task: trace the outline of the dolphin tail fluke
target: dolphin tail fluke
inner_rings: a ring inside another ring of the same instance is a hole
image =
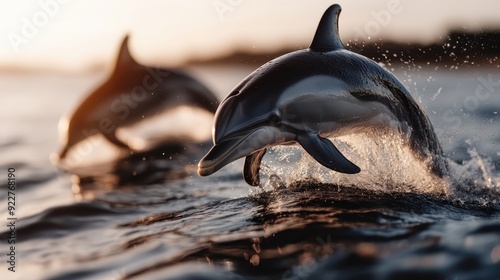
[[[255,186],[259,186],[260,182],[259,172],[260,170],[260,164],[262,159],[266,152],[266,148],[261,150],[257,151],[248,156],[246,156],[244,166],[243,172],[243,176],[246,182],[250,185]]]
[[[342,154],[333,144],[332,142],[327,139],[323,138],[316,134],[302,134],[297,136],[297,140],[302,147],[317,161],[324,166],[338,172],[350,174],[360,173],[360,168],[351,162],[346,158]]]

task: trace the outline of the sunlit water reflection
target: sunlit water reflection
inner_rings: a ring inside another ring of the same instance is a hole
[[[211,143],[176,143],[114,162],[107,162],[78,169],[80,176],[71,176],[58,171],[48,162],[49,154],[57,149],[57,119],[105,76],[94,74],[78,77],[58,77],[54,75],[0,75],[2,100],[8,105],[1,112],[3,137],[0,141],[1,167],[16,167],[18,176],[18,271],[15,275],[20,279],[194,279],[241,279],[373,279],[375,274],[381,279],[493,279],[500,274],[500,232],[498,126],[499,86],[490,94],[474,95],[481,82],[480,76],[498,83],[500,76],[489,69],[436,70],[425,67],[408,76],[396,71],[422,103],[436,129],[450,162],[451,174],[445,183],[430,177],[402,150],[395,151],[393,138],[379,148],[368,144],[357,150],[358,156],[370,159],[363,165],[367,171],[354,179],[323,170],[307,157],[287,148],[278,148],[264,159],[263,176],[269,179],[263,189],[247,186],[241,178],[241,161],[237,161],[210,177],[200,178],[195,174],[197,162]],[[200,67],[191,69],[222,96],[255,67],[250,65],[246,67]],[[345,146],[359,143],[359,139],[344,139]],[[5,269],[1,269],[2,278],[13,276]],[[2,205],[6,205],[6,193],[1,191]],[[471,107],[471,100],[478,100],[477,107]],[[2,220],[7,216],[5,210],[1,210]]]

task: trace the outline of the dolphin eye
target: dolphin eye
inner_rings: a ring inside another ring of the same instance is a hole
[[[278,125],[281,121],[282,120],[278,117],[280,116],[274,115],[270,118],[270,124],[273,125]]]

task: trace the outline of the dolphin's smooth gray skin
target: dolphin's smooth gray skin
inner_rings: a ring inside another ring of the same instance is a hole
[[[334,5],[326,10],[320,22],[310,48],[290,53],[277,58],[263,65],[248,76],[226,97],[216,112],[213,134],[214,146],[200,162],[198,166],[198,173],[202,176],[210,175],[234,160],[246,156],[244,167],[244,179],[251,185],[259,185],[259,166],[267,147],[278,145],[297,143],[318,162],[326,167],[339,172],[352,174],[360,172],[360,168],[343,156],[328,138],[365,131],[368,127],[386,127],[394,129],[406,137],[417,157],[424,160],[432,157],[431,169],[438,174],[442,173],[444,167],[441,161],[442,150],[428,118],[406,89],[396,77],[370,59],[346,50],[340,39],[338,31],[338,19],[341,9],[339,5]]]
[[[148,67],[139,64],[131,56],[128,47],[128,35],[123,41],[121,46],[114,71],[108,80],[85,98],[71,115],[62,119],[60,126],[60,133],[63,139],[63,147],[58,156],[59,161],[65,158],[68,151],[75,145],[91,135],[101,134],[112,143],[119,147],[130,149],[128,145],[117,137],[116,132],[118,128],[136,123],[155,114],[184,105],[198,107],[214,113],[217,109],[218,101],[212,92],[197,80],[183,73],[169,69]]]

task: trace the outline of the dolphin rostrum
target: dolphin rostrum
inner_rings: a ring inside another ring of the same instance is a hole
[[[205,176],[210,175],[234,160],[246,156],[244,167],[244,179],[251,185],[258,185],[260,162],[269,146],[297,143],[318,162],[324,166],[338,172],[353,174],[360,172],[360,168],[346,158],[333,144],[328,138],[361,132],[368,127],[385,127],[392,128],[406,138],[415,155],[420,159],[425,160],[431,158],[430,169],[436,174],[442,174],[444,167],[441,158],[442,150],[429,120],[420,107],[397,78],[372,60],[345,49],[338,32],[338,18],[342,8],[338,5],[332,5],[326,11],[321,19],[310,48],[293,52],[277,58],[263,65],[248,76],[223,100],[216,113],[213,131],[214,146],[198,164],[198,175]]]
[[[62,118],[60,125],[60,133],[63,139],[63,147],[58,156],[59,161],[65,158],[68,151],[75,145],[90,136],[96,134],[101,134],[110,142],[121,148],[130,149],[128,145],[116,136],[116,132],[118,128],[136,123],[155,114],[184,105],[197,107],[215,113],[218,103],[217,99],[210,90],[198,81],[186,74],[169,69],[143,66],[136,62],[130,54],[128,47],[128,35],[123,41],[120,49],[115,68],[108,80],[101,85],[84,99],[70,116]]]

